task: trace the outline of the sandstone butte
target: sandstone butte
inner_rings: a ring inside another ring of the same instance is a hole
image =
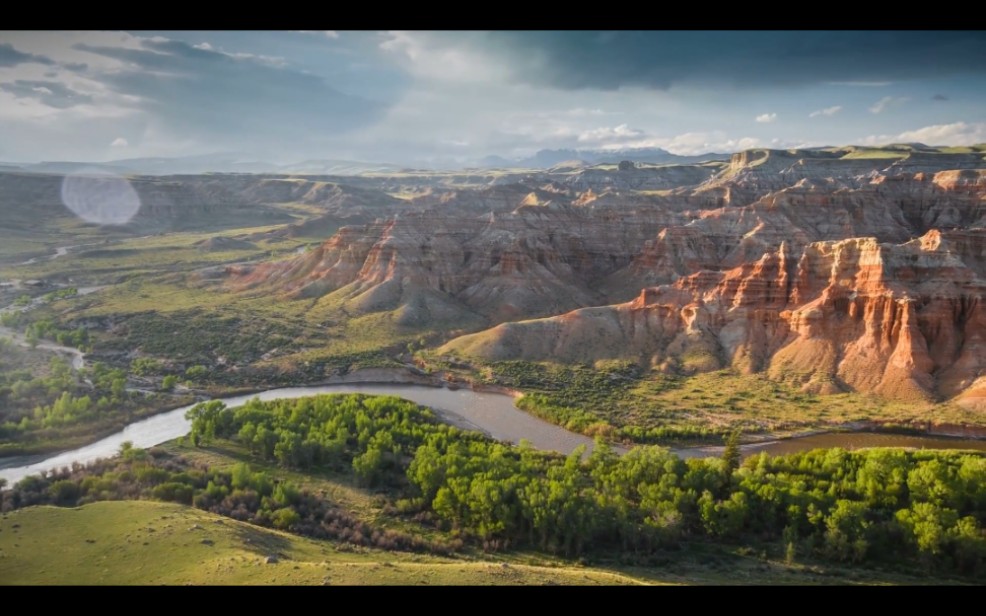
[[[731,367],[798,384],[812,392],[862,391],[902,400],[949,400],[986,410],[986,313],[982,303],[986,281],[986,165],[981,154],[912,153],[898,158],[843,158],[846,152],[754,150],[734,155],[729,163],[570,173],[533,173],[482,188],[429,191],[401,208],[389,203],[375,220],[344,227],[309,253],[278,262],[227,267],[219,280],[232,290],[338,302],[351,314],[392,310],[399,324],[448,330],[461,326],[476,332],[450,340],[441,351],[490,360],[519,359],[576,362],[613,358],[636,360],[662,370],[686,373]]]

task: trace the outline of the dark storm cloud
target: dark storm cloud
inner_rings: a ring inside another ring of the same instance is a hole
[[[15,66],[19,64],[33,62],[49,65],[56,64],[53,60],[45,56],[22,52],[18,50],[8,43],[0,43],[0,67],[4,67]]]
[[[16,80],[8,83],[0,83],[0,90],[8,92],[19,98],[31,98],[36,99],[53,108],[64,109],[79,105],[93,102],[91,97],[76,91],[59,82],[40,80]]]
[[[180,41],[163,39],[144,39],[141,48],[107,47],[78,44],[74,48],[126,62],[124,69],[91,76],[117,93],[137,97],[134,105],[166,121],[171,128],[183,129],[193,135],[220,134],[227,138],[232,134],[276,136],[284,140],[307,136],[314,132],[339,132],[360,127],[380,116],[384,108],[378,103],[345,94],[331,87],[321,78],[280,65],[276,59],[246,54],[230,54],[207,48],[196,47]]]
[[[790,86],[839,81],[903,80],[961,74],[986,74],[986,32],[854,31],[765,32],[741,31],[695,32],[492,32],[481,35],[438,33],[435,40],[455,44],[456,38],[506,59],[516,81],[565,89],[590,89],[613,90],[625,85],[664,89],[678,83],[706,83],[739,87]]]

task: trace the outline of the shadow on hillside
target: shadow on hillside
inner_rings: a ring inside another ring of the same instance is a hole
[[[237,525],[234,529],[234,535],[243,544],[243,548],[262,557],[275,556],[279,558],[287,557],[287,552],[291,546],[289,539],[272,533],[262,528],[245,525]]]

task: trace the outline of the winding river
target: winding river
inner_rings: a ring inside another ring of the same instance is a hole
[[[321,386],[280,388],[253,394],[219,398],[230,407],[238,406],[255,397],[262,400],[291,399],[326,393],[357,393],[398,396],[433,409],[442,419],[460,427],[482,431],[496,439],[513,443],[526,439],[536,448],[567,453],[584,443],[591,451],[593,439],[539,419],[516,408],[511,397],[502,394],[477,392],[467,389],[454,390],[420,385],[388,384],[340,384]],[[46,458],[13,457],[0,460],[0,477],[12,484],[26,476],[77,463],[86,463],[116,454],[123,442],[130,441],[137,447],[150,447],[187,434],[191,423],[184,416],[193,405],[189,405],[132,423],[121,431],[92,444]],[[824,447],[862,448],[867,447],[899,447],[986,450],[986,441],[950,438],[858,433],[830,433],[744,445],[744,454],[749,455],[765,451],[772,454],[790,453]],[[703,457],[720,455],[722,446],[673,449],[681,457]]]
[[[482,431],[497,439],[516,443],[526,437],[536,448],[569,452],[582,443],[592,447],[593,440],[532,416],[516,408],[511,397],[500,394],[475,392],[467,389],[454,390],[420,385],[380,384],[350,384],[275,389],[253,394],[220,398],[228,407],[238,406],[255,397],[262,400],[291,399],[326,393],[361,393],[379,395],[394,395],[431,408],[443,419],[460,427]],[[191,425],[184,415],[193,405],[188,405],[132,423],[119,432],[89,445],[37,461],[37,458],[13,457],[0,460],[0,476],[12,484],[25,476],[69,465],[75,462],[85,463],[116,454],[124,441],[131,441],[136,447],[147,448],[187,434]]]

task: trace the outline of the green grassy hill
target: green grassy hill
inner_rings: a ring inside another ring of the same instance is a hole
[[[577,567],[548,567],[490,561],[460,560],[360,548],[332,542],[312,540],[247,524],[181,505],[144,501],[95,502],[79,508],[35,507],[7,513],[0,520],[0,585],[63,584],[97,585],[102,584],[234,585],[243,584],[299,585],[304,584],[362,585],[371,584],[457,585],[578,584],[634,584],[642,582],[622,574]],[[268,556],[276,556],[277,562],[267,563]]]

